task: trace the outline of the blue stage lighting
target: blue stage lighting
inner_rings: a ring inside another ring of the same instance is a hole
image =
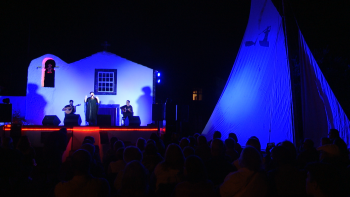
[[[159,80],[158,78],[157,83],[160,83],[160,79]]]
[[[161,74],[160,73],[159,71],[157,74],[157,75],[159,78]]]

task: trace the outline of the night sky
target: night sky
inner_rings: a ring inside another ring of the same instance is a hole
[[[240,45],[248,21],[250,6],[250,1],[246,0],[214,1],[116,1],[112,2],[96,1],[17,1],[6,0],[0,2],[0,84],[1,90],[0,95],[25,96],[27,69],[31,60],[46,54],[54,54],[67,63],[74,62],[103,50],[102,43],[106,41],[111,45],[107,51],[162,72],[168,87],[177,87],[172,90],[173,94],[181,94],[181,85],[197,86],[204,80],[216,79],[227,80]],[[350,38],[350,1],[308,0],[286,0],[286,4],[292,11],[307,42],[332,88],[347,113],[350,106],[347,102],[350,98]],[[276,4],[281,3],[277,0]]]

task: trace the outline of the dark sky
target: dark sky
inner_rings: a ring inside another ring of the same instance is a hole
[[[112,45],[107,50],[130,60],[161,71],[175,84],[183,78],[193,84],[209,76],[217,77],[226,81],[233,64],[241,42],[249,16],[250,1],[246,0],[214,1],[116,1],[24,1],[2,0],[0,4],[0,85],[2,89],[0,95],[25,95],[27,69],[31,60],[46,54],[54,54],[68,63],[74,62],[103,50],[102,44],[105,40]],[[349,74],[350,41],[349,37],[350,33],[350,1],[308,0],[286,0],[288,6],[292,9],[306,40],[314,54],[332,87],[342,103],[350,99],[348,78]],[[340,78],[339,73],[343,74]]]

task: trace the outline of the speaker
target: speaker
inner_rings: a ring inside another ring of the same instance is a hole
[[[46,115],[42,121],[42,124],[46,126],[48,125],[53,126],[58,126],[61,122],[59,118],[55,115]]]
[[[111,126],[111,115],[97,115],[97,125],[100,126]]]
[[[160,121],[164,120],[164,105],[162,104],[152,104],[152,120],[155,121]]]
[[[80,126],[82,121],[80,115],[78,114],[66,114],[64,121],[64,126]]]
[[[139,116],[128,116],[125,120],[125,126],[140,126],[141,123],[140,118]]]
[[[0,122],[12,122],[12,104],[0,104]]]

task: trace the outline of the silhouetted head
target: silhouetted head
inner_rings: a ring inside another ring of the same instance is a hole
[[[149,190],[148,183],[148,174],[147,170],[141,162],[135,160],[128,163],[125,168],[122,178],[121,188],[119,192],[120,196],[147,196]]]
[[[189,146],[188,146],[184,148],[183,151],[184,157],[187,158],[188,156],[195,155],[195,151],[194,148],[193,148]]]
[[[255,148],[251,146],[246,146],[242,151],[239,160],[239,165],[252,171],[259,171],[261,168],[262,162],[262,158],[260,152]]]
[[[205,168],[205,167],[202,161],[198,156],[192,155],[188,157],[187,158],[185,162],[184,172],[188,181],[192,183],[195,183],[203,181],[207,179],[207,174]]]
[[[328,133],[329,137],[332,141],[338,138],[340,138],[339,131],[336,129],[330,129],[329,134]]]
[[[234,139],[236,143],[238,143],[238,139],[236,134],[234,133],[229,133],[229,135],[228,136],[233,139]]]
[[[120,148],[125,148],[125,146],[123,142],[124,141],[119,140],[115,142],[113,146],[113,150],[115,150],[115,151],[119,149]]]
[[[235,150],[235,145],[236,143],[234,139],[229,137],[229,139],[228,137],[225,141],[225,145],[227,149]]]
[[[211,152],[212,156],[220,156],[225,154],[225,149],[223,141],[221,139],[215,138],[217,139],[213,139],[211,143]]]
[[[332,144],[332,141],[327,137],[323,137],[321,142],[322,146],[328,144]]]
[[[84,139],[82,143],[83,144],[93,144],[91,140],[89,139]]]
[[[292,164],[293,160],[292,154],[291,153],[286,147],[282,146],[275,146],[271,151],[271,157],[273,161],[278,165],[276,166],[282,166],[288,164]]]
[[[172,143],[167,147],[165,155],[164,162],[166,166],[171,168],[174,169],[182,170],[183,169],[184,161],[184,156],[182,151],[178,144]]]
[[[314,143],[310,138],[309,140],[308,138],[304,140],[303,147],[306,151],[307,150],[314,148]]]
[[[155,143],[147,143],[146,147],[145,148],[145,155],[157,155],[157,148]]]
[[[189,146],[189,142],[190,143],[188,139],[189,138],[183,137],[185,138],[182,138],[179,144],[179,146],[180,146],[182,150],[186,147]]]
[[[95,146],[91,144],[87,143],[85,144],[83,144],[80,149],[83,149],[89,152],[92,157],[95,153]]]
[[[90,153],[86,150],[82,149],[78,149],[80,150],[75,151],[72,156],[72,167],[75,174],[89,174],[90,166],[91,160],[92,162],[92,157]]]
[[[28,136],[24,135],[25,136],[21,136],[17,144],[17,149],[21,150],[25,150],[31,147],[30,140],[29,142]]]
[[[290,152],[293,160],[295,161],[296,159],[297,154],[295,145],[291,142],[286,140],[282,142],[281,145],[282,146],[286,147]]]
[[[156,143],[159,141],[159,137],[156,133],[152,133],[150,137],[150,139],[154,140]]]
[[[196,139],[201,135],[198,133],[196,133],[192,136]]]
[[[91,136],[86,136],[84,139],[84,140],[87,139],[91,141],[93,143],[91,144],[95,144],[95,138]]]
[[[113,149],[114,143],[119,140],[118,139],[117,137],[111,137],[110,142],[111,149]]]
[[[140,137],[141,138],[138,138],[136,146],[142,151],[144,151],[146,144],[146,140],[144,138]]]
[[[127,107],[128,106],[130,105],[130,101],[128,99],[126,102]]]
[[[141,162],[143,157],[142,158],[142,154],[141,152],[137,147],[133,146],[129,146],[124,149],[124,161],[127,163],[132,162],[130,161],[136,160]]]
[[[124,156],[123,153],[124,155],[124,148],[123,147],[118,149],[117,150],[115,153],[115,157],[116,155],[117,160],[123,160]]]
[[[221,136],[221,132],[217,131],[215,131],[213,135],[213,139],[217,139],[218,137],[220,140]]]
[[[152,144],[156,145],[156,142],[154,140],[150,139],[148,139],[147,142],[147,144],[153,143]]]
[[[70,105],[73,105],[74,101],[72,100],[69,101]]]
[[[261,146],[260,142],[258,138],[254,136],[253,136],[251,137],[250,137],[246,143],[246,146],[251,146],[255,148],[257,149],[255,150],[261,151]]]
[[[207,139],[204,135],[200,135],[199,137],[198,135],[197,142],[198,146],[207,146],[208,144]]]
[[[321,146],[316,149],[321,152],[320,153],[319,158],[320,156],[320,161],[324,161],[328,162],[337,160],[338,159],[340,155],[340,151],[338,146],[334,144],[328,144]]]
[[[194,147],[196,146],[196,138],[192,136],[189,136],[188,139],[190,143],[189,142],[189,146]]]

